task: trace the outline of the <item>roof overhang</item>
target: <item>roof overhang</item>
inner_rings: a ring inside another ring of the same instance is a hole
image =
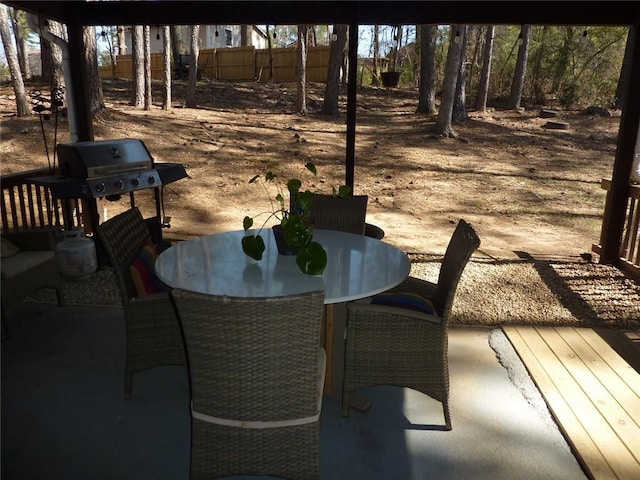
[[[640,23],[640,2],[636,1],[399,1],[244,1],[240,0],[186,1],[167,0],[149,1],[5,1],[10,6],[65,23],[85,25],[137,25],[240,24],[422,24],[468,24],[631,25]]]

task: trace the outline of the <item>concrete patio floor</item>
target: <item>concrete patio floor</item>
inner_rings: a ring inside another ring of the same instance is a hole
[[[3,479],[134,479],[189,479],[190,434],[188,381],[185,367],[160,367],[136,375],[132,400],[123,400],[124,319],[120,308],[95,308],[24,303],[14,310],[10,319],[11,337],[2,342],[2,404],[1,473]],[[342,418],[338,399],[325,397],[321,419],[321,471],[323,479],[493,479],[581,479],[586,478],[501,330],[451,327],[449,341],[452,432],[438,430],[443,422],[441,404],[412,390],[387,387],[370,388],[361,392],[374,403],[367,414],[352,412],[349,418]]]

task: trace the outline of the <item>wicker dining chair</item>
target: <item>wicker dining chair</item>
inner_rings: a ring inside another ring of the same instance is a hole
[[[364,195],[357,195],[345,197],[341,197],[323,194],[315,194],[313,203],[310,214],[311,220],[315,228],[335,230],[351,233],[364,234],[365,230],[365,222],[368,200],[368,196]]]
[[[393,385],[415,389],[442,403],[446,429],[451,430],[449,406],[449,380],[447,350],[448,345],[447,326],[458,284],[464,269],[473,253],[480,246],[480,239],[470,224],[460,219],[447,247],[441,266],[437,284],[412,277],[393,289],[373,297],[367,302],[352,302],[348,304],[347,332],[345,348],[345,361],[342,396],[342,414],[348,416],[351,393],[360,388],[377,385]]]
[[[191,480],[237,475],[269,475],[292,479],[316,479],[320,477],[319,426],[326,358],[324,350],[319,346],[324,297],[323,291],[271,298],[243,298],[209,295],[174,289],[172,293],[183,325],[189,362],[192,405]]]
[[[186,365],[186,357],[183,338],[177,314],[171,298],[169,288],[159,283],[151,268],[145,276],[161,286],[152,293],[141,294],[140,289],[132,275],[132,267],[141,253],[152,243],[149,230],[138,208],[134,207],[112,218],[97,226],[97,235],[107,253],[108,258],[113,268],[125,314],[126,332],[125,383],[124,385],[125,399],[131,398],[133,375],[149,368],[165,365]]]

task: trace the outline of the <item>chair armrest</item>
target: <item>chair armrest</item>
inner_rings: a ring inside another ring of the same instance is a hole
[[[377,316],[384,315],[419,319],[438,325],[442,324],[442,318],[434,314],[428,314],[404,308],[381,305],[376,305],[368,303],[354,302],[350,302],[346,305],[350,316],[352,314],[359,315],[373,315]]]
[[[46,230],[24,230],[26,231],[4,232],[1,235],[22,250],[55,250],[55,239],[52,231]]]

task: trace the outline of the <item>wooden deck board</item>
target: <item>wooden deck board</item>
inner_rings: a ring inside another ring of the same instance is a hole
[[[539,327],[504,327],[505,332],[543,395],[561,430],[574,450],[576,457],[590,477],[596,479],[623,479],[640,478],[640,375],[632,368],[596,333],[590,329]]]

